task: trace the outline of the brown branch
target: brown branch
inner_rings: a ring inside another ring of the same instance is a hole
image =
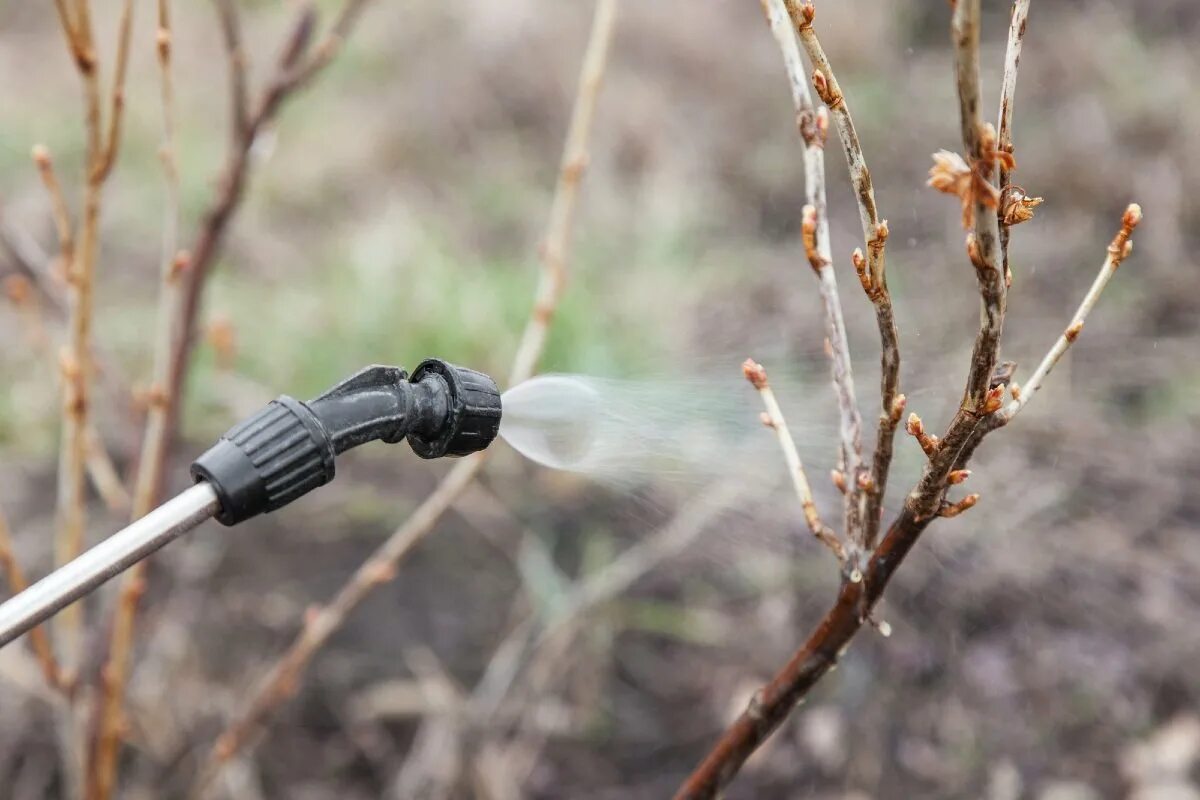
[[[56,364],[53,347],[43,317],[42,309],[34,283],[27,275],[18,273],[8,276],[4,282],[4,292],[16,308],[25,331],[25,336],[34,352],[48,364]],[[110,510],[116,512],[129,510],[130,498],[108,453],[93,426],[89,424],[85,432],[87,449],[86,462],[87,472],[93,486]]]
[[[824,310],[834,388],[838,403],[840,424],[839,470],[857,479],[862,463],[861,431],[862,425],[855,392],[849,349],[835,274],[831,268],[832,252],[827,214],[824,153],[828,127],[828,111],[814,107],[803,69],[795,37],[788,23],[788,15],[793,9],[781,0],[763,0],[762,5],[770,29],[779,47],[789,79],[799,132],[803,143],[807,204],[802,211],[802,238],[807,258],[817,277]],[[851,541],[857,543],[854,533],[860,530],[859,490],[856,481],[844,495],[845,528]]]
[[[985,192],[975,191],[973,199],[973,240],[969,238],[968,248],[972,253],[981,296],[981,326],[975,342],[962,408],[970,414],[982,413],[999,349],[1006,299],[1006,287],[1000,270],[997,211]],[[995,130],[982,122],[980,104],[979,54],[980,0],[959,0],[955,6],[952,23],[962,136],[973,175],[989,186],[995,160]]]
[[[1004,424],[1014,418],[1036,394],[1041,388],[1045,379],[1081,333],[1087,317],[1124,259],[1132,252],[1132,233],[1142,219],[1142,210],[1138,204],[1130,204],[1123,215],[1121,228],[1108,247],[1106,258],[1093,283],[1075,312],[1070,322],[1024,385],[1013,391],[1014,398],[1004,410],[1002,415]]]
[[[843,567],[847,566],[848,557],[845,549],[837,534],[822,521],[816,508],[811,489],[793,438],[788,430],[785,418],[768,381],[765,369],[750,358],[743,365],[743,374],[758,392],[765,406],[764,423],[776,433],[788,470],[801,505],[805,520],[812,534],[833,553],[839,564]]]
[[[175,327],[179,309],[180,278],[176,253],[179,223],[179,184],[174,145],[174,98],[171,64],[172,35],[169,0],[157,0],[158,23],[155,35],[156,52],[159,64],[163,135],[159,154],[164,176],[165,196],[160,262],[161,281],[154,346],[153,378],[149,389],[145,431],[134,484],[131,519],[136,520],[153,510],[158,498],[168,442],[167,414],[163,387],[168,377],[171,334]],[[136,612],[145,585],[148,562],[143,560],[132,567],[122,579],[109,644],[107,662],[102,670],[95,745],[92,752],[91,777],[91,796],[99,800],[110,797],[116,782],[118,757],[125,723],[123,709],[124,691],[132,661]]]
[[[133,0],[124,0],[121,12],[113,82],[111,88],[110,107],[107,132],[104,138],[104,147],[97,162],[90,167],[93,171],[92,180],[101,184],[110,173],[115,161],[120,142],[125,98],[125,84],[132,31]]]
[[[243,140],[249,128],[249,110],[246,83],[246,55],[242,43],[240,17],[234,0],[214,0],[229,65],[230,94],[233,137],[236,142]]]
[[[417,509],[349,579],[332,602],[308,616],[298,637],[271,669],[243,706],[244,710],[220,735],[192,792],[199,797],[231,757],[250,745],[275,709],[296,693],[308,662],[370,592],[395,576],[400,561],[422,540],[474,479],[485,461],[485,452],[461,459]],[[606,65],[615,21],[617,0],[598,0],[585,54],[544,243],[540,251],[542,266],[536,298],[510,373],[513,382],[521,381],[536,369],[566,276],[566,259],[582,173],[585,166],[595,106]]]
[[[974,505],[978,495],[971,495],[956,503],[945,503],[946,488],[969,477],[965,466],[984,437],[1012,417],[1007,412],[995,413],[1012,368],[1008,363],[996,365],[1005,305],[1005,286],[997,266],[996,208],[987,204],[987,194],[970,189],[974,230],[967,246],[978,275],[984,312],[972,356],[971,369],[963,404],[935,448],[931,437],[922,443],[930,457],[919,480],[867,564],[862,583],[843,581],[836,601],[801,648],[767,685],[760,689],[677,793],[676,798],[714,798],[733,778],[747,758],[774,732],[818,680],[833,668],[882,595],[890,579],[927,525],[938,516],[953,516]],[[978,55],[979,0],[956,0],[953,22],[965,149],[972,158],[971,171],[986,183],[996,156],[988,132],[979,120]],[[1132,205],[1124,217],[1121,231],[1110,246],[1108,260],[1077,314],[1030,382],[1033,390],[1081,330],[1082,322],[1122,257],[1128,253],[1130,235],[1140,218],[1140,209]],[[1017,392],[1010,408],[1014,414],[1033,392]],[[915,414],[908,426],[919,439],[924,430]],[[829,100],[845,103],[833,92]],[[829,93],[831,81],[826,80],[824,86]]]
[[[16,595],[28,588],[28,582],[16,558],[11,532],[2,509],[0,509],[0,573],[7,583],[10,593]],[[49,637],[44,627],[40,625],[29,631],[29,643],[48,685],[55,689],[63,689],[60,672]]]
[[[865,258],[859,250],[855,265],[862,285],[874,307],[881,343],[880,412],[878,418],[876,444],[869,475],[863,479],[856,476],[856,484],[872,487],[862,492],[861,535],[861,545],[867,549],[873,548],[878,533],[899,415],[892,411],[899,392],[900,351],[898,335],[886,273],[885,247],[889,232],[887,221],[879,218],[871,177],[848,104],[812,24],[816,13],[812,3],[786,0],[787,9],[799,39],[812,63],[814,88],[831,111],[843,148],[859,212],[866,251]]]
[[[1012,131],[1016,84],[1022,48],[1031,0],[1014,0],[1007,45],[999,111],[997,148],[1002,152],[1012,155],[1014,151]],[[999,232],[1001,261],[1006,283],[1011,284],[1011,272],[1008,253],[1010,226],[1020,220],[1011,221],[1008,215],[1002,214]],[[1011,170],[1007,164],[1001,164],[999,171],[999,190],[1002,198],[1008,193],[1011,185]]]

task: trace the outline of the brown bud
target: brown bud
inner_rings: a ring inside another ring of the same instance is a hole
[[[1143,217],[1143,213],[1140,205],[1136,203],[1132,203],[1127,208],[1123,215],[1122,222],[1123,227],[1132,231],[1141,221]]]
[[[913,436],[919,436],[924,433],[923,423],[921,419],[915,412],[911,412],[906,422],[906,432]]]
[[[906,395],[901,393],[896,395],[892,403],[890,411],[890,417],[893,424],[898,423],[904,412],[906,405]]]
[[[1072,343],[1077,339],[1083,328],[1084,324],[1083,320],[1078,320],[1071,324],[1064,333],[1064,336],[1070,344]]]
[[[179,278],[190,266],[191,261],[190,252],[183,250],[179,250],[173,257],[168,275],[168,280],[173,281]]]
[[[742,364],[743,375],[756,389],[761,390],[768,386],[767,374],[764,367],[749,357]]]
[[[947,481],[949,485],[955,485],[960,484],[967,480],[972,473],[970,469],[962,469],[960,470],[954,470],[949,473],[947,477]]]
[[[1002,384],[993,387],[989,389],[985,396],[982,410],[984,414],[991,414],[997,411],[1002,407],[1003,401],[1004,388]]]
[[[819,141],[823,144],[827,141],[829,129],[829,116],[828,109],[823,106],[817,109],[816,116],[816,125],[819,136]]]
[[[32,158],[37,167],[42,170],[49,169],[52,165],[51,153],[45,145],[40,143],[34,145],[32,149]]]
[[[830,476],[835,487],[844,495],[847,491],[847,487],[844,473],[836,469],[831,471]]]
[[[953,518],[974,507],[979,499],[979,494],[971,494],[956,503],[943,505],[938,513],[939,516],[947,518]]]
[[[33,289],[32,284],[26,276],[18,274],[14,274],[7,277],[4,282],[4,291],[9,300],[15,305],[22,306],[26,304],[32,299],[33,293]]]

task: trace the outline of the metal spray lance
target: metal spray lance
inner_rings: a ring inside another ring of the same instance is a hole
[[[494,381],[485,374],[429,358],[410,375],[398,367],[368,366],[308,403],[283,395],[228,431],[190,466],[196,484],[0,605],[0,648],[142,559],[211,517],[228,526],[282,507],[334,479],[336,455],[374,439],[394,444],[406,439],[417,455],[425,459],[465,455],[485,449],[497,436],[501,415],[500,394]]]

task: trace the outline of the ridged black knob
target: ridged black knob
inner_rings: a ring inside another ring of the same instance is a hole
[[[335,474],[334,451],[330,440],[318,419],[302,402],[288,396],[282,396],[233,428],[191,465],[193,478],[207,480],[217,493],[221,507],[217,520],[231,526],[250,517],[282,507],[308,492],[331,481]]]
[[[409,433],[408,440],[414,452],[426,459],[447,456],[463,456],[485,449],[495,438],[498,433],[502,410],[500,393],[496,384],[490,377],[480,372],[457,366],[438,359],[429,359],[418,365],[409,379],[412,384],[421,384],[430,379],[444,381],[449,393],[449,408],[445,424],[432,435],[416,431]]]

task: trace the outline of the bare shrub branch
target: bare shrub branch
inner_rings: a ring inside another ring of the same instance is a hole
[[[367,561],[357,570],[331,602],[308,616],[299,635],[244,704],[244,711],[226,727],[218,739],[193,791],[198,797],[233,756],[251,744],[274,710],[296,693],[308,662],[369,593],[395,576],[400,560],[427,535],[473,480],[486,459],[482,452],[460,460],[430,495]],[[545,239],[539,252],[542,268],[534,304],[510,371],[510,381],[519,382],[533,373],[544,349],[547,333],[565,281],[568,249],[579,187],[585,167],[595,105],[604,73],[616,15],[617,0],[598,0],[585,53]]]
[[[807,204],[802,211],[802,237],[806,256],[817,277],[824,310],[835,394],[838,403],[840,427],[839,471],[856,479],[844,494],[845,529],[851,542],[861,545],[854,537],[860,529],[859,489],[856,482],[862,466],[862,423],[855,392],[849,348],[835,274],[832,268],[832,251],[827,215],[824,152],[828,129],[828,113],[825,108],[815,109],[804,73],[795,37],[787,21],[793,6],[785,6],[784,0],[763,0],[762,5],[770,29],[781,51],[791,90],[798,128],[803,145]]]
[[[0,574],[6,582],[10,593],[16,595],[28,588],[28,582],[17,560],[13,545],[11,531],[4,513],[0,508]],[[54,689],[63,688],[58,664],[48,635],[44,626],[40,625],[29,631],[29,643],[47,684]]]
[[[763,418],[764,424],[776,433],[788,470],[801,505],[805,521],[813,535],[833,553],[840,565],[847,564],[847,553],[837,534],[822,521],[816,508],[811,489],[799,454],[773,390],[768,381],[765,369],[750,358],[743,365],[744,375],[759,393],[766,409]]]
[[[1010,155],[1014,153],[1012,130],[1017,77],[1029,10],[1030,0],[1014,0],[1006,52],[998,124],[998,150]],[[1002,213],[999,231],[1001,258],[1006,283],[1011,284],[1011,272],[1008,253],[1010,226],[1020,220]],[[1001,164],[999,171],[999,190],[1002,198],[1008,194],[1011,186],[1011,170],[1007,164]],[[1018,205],[1017,208],[1032,208],[1032,206]]]
[[[843,581],[835,602],[806,641],[768,684],[755,693],[747,708],[727,730],[679,790],[675,798],[713,798],[734,778],[743,763],[782,723],[813,686],[834,667],[863,623],[869,620],[892,575],[930,522],[939,517],[955,517],[974,506],[980,497],[973,493],[956,502],[946,500],[947,489],[970,477],[966,465],[985,436],[1011,419],[1027,402],[1082,329],[1083,322],[1122,259],[1130,253],[1130,235],[1142,217],[1139,206],[1131,205],[1123,217],[1121,230],[1110,245],[1104,266],[1067,328],[1035,372],[1026,391],[1010,386],[1014,399],[1002,410],[1002,395],[1014,369],[1011,362],[997,363],[1006,299],[1006,287],[1000,268],[997,231],[998,193],[990,180],[994,163],[1011,168],[1011,154],[998,151],[994,130],[980,122],[978,58],[980,0],[956,0],[952,16],[964,149],[970,160],[960,171],[947,156],[943,173],[933,176],[969,207],[968,255],[976,270],[983,309],[962,404],[942,437],[929,435],[917,415],[911,415],[907,427],[929,457],[921,476],[867,564],[862,583]],[[818,90],[832,106],[845,104],[831,76],[819,70]],[[790,4],[798,28],[811,25],[813,14],[810,5]],[[897,421],[905,406],[900,395],[892,409]],[[855,259],[860,274],[867,272],[863,256]],[[1028,4],[1018,3],[1013,15],[1023,13]],[[1006,91],[1011,115],[1011,86]]]
[[[874,307],[881,343],[880,413],[878,417],[876,443],[869,477],[855,476],[856,483],[871,487],[862,491],[861,544],[867,549],[873,548],[881,520],[882,504],[889,475],[896,429],[900,416],[893,408],[899,393],[900,352],[898,335],[886,273],[885,247],[889,232],[887,221],[879,218],[871,177],[848,104],[813,26],[816,12],[812,3],[786,0],[788,11],[799,39],[813,66],[813,82],[818,94],[830,109],[841,141],[859,211],[866,252],[856,251],[855,266],[864,289]]]
[[[1015,417],[1042,387],[1045,379],[1081,333],[1087,317],[1124,259],[1132,253],[1132,233],[1142,218],[1142,209],[1136,204],[1131,204],[1124,213],[1120,229],[1108,247],[1106,258],[1093,283],[1080,304],[1067,327],[1044,357],[1029,379],[1019,389],[1010,384],[1014,399],[1004,408],[1003,417],[1005,424]]]

